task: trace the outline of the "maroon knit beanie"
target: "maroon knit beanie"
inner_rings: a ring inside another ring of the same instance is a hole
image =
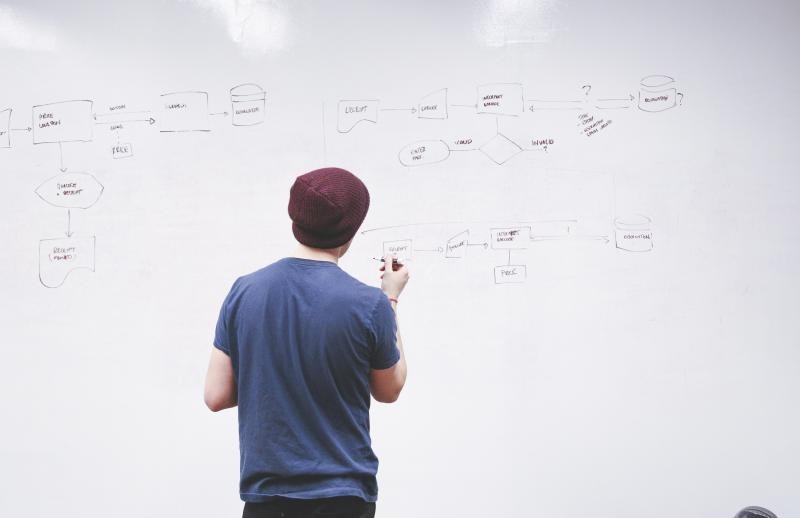
[[[290,191],[288,213],[293,222],[292,227],[295,238],[301,243],[311,247],[324,249],[335,248],[346,243],[354,236],[367,214],[370,200],[367,188],[355,175],[343,169],[337,168],[321,168],[297,177]]]

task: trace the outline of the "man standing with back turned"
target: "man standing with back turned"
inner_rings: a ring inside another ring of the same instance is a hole
[[[395,313],[398,298],[409,278],[408,269],[385,256],[381,290],[369,287],[340,270],[337,260],[346,252],[369,208],[369,193],[359,178],[342,169],[325,167],[298,177],[290,190],[289,208],[293,233],[299,243],[296,254],[236,280],[221,308],[205,385],[205,402],[213,412],[238,405],[240,457],[240,497],[245,503],[242,518],[373,518],[378,489],[376,479],[378,461],[371,447],[369,431],[370,392],[378,402],[394,403],[406,381],[406,366]]]

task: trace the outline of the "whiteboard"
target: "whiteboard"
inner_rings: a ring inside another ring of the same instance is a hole
[[[242,0],[15,2],[0,4],[0,168],[3,184],[2,373],[4,516],[116,516],[239,516],[236,412],[209,413],[200,396],[218,308],[234,279],[293,252],[287,209],[288,189],[296,176],[325,164],[347,168],[363,178],[372,196],[371,212],[340,266],[366,283],[378,284],[375,257],[390,250],[406,258],[413,274],[398,313],[409,366],[408,384],[397,404],[372,406],[372,443],[380,460],[378,516],[730,517],[746,505],[762,505],[783,517],[800,516],[800,326],[796,317],[800,290],[798,138],[798,6],[792,2],[617,2],[500,0],[476,2],[297,2]]]

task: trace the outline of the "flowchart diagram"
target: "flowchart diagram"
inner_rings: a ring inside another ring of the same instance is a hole
[[[647,117],[679,108],[685,99],[675,79],[666,75],[652,75],[641,78],[635,92],[618,95],[596,95],[592,84],[582,85],[571,98],[528,98],[521,83],[494,83],[477,86],[473,102],[461,104],[452,103],[448,97],[448,89],[442,88],[421,96],[414,105],[402,107],[384,107],[377,98],[340,100],[338,104],[337,132],[350,135],[357,127],[377,124],[383,112],[402,112],[418,120],[448,121],[454,110],[467,110],[478,117],[488,117],[495,130],[493,135],[479,140],[460,130],[462,136],[452,139],[433,139],[413,141],[399,149],[397,159],[404,167],[419,167],[446,161],[453,153],[466,152],[481,153],[492,163],[502,166],[523,152],[546,152],[559,141],[553,134],[540,134],[524,140],[504,133],[501,122],[505,118],[533,117],[542,112],[561,112],[572,119],[579,138],[591,139],[610,130],[616,118],[610,114],[626,110]],[[608,231],[584,233],[577,219],[567,219],[470,225],[423,223],[368,229],[361,233],[380,238],[380,248],[375,253],[396,255],[402,262],[419,255],[431,260],[458,261],[475,253],[491,257],[494,284],[524,284],[528,276],[528,266],[519,259],[521,253],[543,242],[584,242],[599,246],[612,246],[621,254],[647,253],[654,249],[653,220],[644,214],[626,214],[612,218],[604,225]],[[595,215],[596,221],[607,221],[602,215]],[[424,237],[422,243],[414,235],[421,233]],[[435,233],[432,227],[440,227]]]
[[[429,165],[444,161],[454,152],[480,152],[497,165],[503,165],[521,152],[546,152],[550,146],[556,145],[557,139],[550,135],[539,135],[523,140],[505,135],[501,129],[500,119],[506,117],[520,117],[528,113],[556,110],[575,113],[575,124],[580,135],[590,139],[604,131],[615,121],[607,115],[615,110],[637,109],[644,113],[659,113],[682,106],[684,94],[679,92],[675,79],[665,75],[653,75],[642,78],[636,92],[618,96],[595,97],[592,93],[592,85],[582,85],[580,94],[571,98],[555,99],[526,98],[522,83],[494,83],[477,86],[475,100],[468,104],[449,104],[447,88],[438,89],[419,98],[415,105],[403,107],[382,107],[379,99],[339,100],[337,107],[337,132],[349,133],[362,123],[377,124],[380,112],[404,112],[418,119],[447,120],[451,109],[470,109],[478,116],[493,116],[496,131],[492,137],[485,141],[469,136],[449,140],[437,139],[420,140],[409,143],[399,150],[397,157],[402,166],[413,167]]]
[[[237,127],[254,126],[264,123],[266,115],[266,93],[260,85],[253,83],[235,85],[229,92],[230,111],[210,112],[208,93],[203,91],[186,91],[163,93],[159,100],[159,111],[130,111],[125,103],[107,107],[107,111],[98,113],[93,100],[69,100],[37,105],[31,107],[31,126],[12,127],[13,108],[0,110],[0,148],[11,148],[17,144],[14,132],[30,133],[33,145],[52,145],[58,148],[59,174],[48,178],[33,191],[43,201],[52,206],[65,209],[66,229],[61,235],[40,239],[39,244],[39,280],[44,287],[53,288],[61,286],[73,271],[81,269],[95,271],[95,234],[77,235],[72,228],[72,211],[89,209],[102,197],[104,186],[88,171],[71,171],[64,163],[63,146],[95,142],[97,127],[114,134],[114,141],[109,150],[112,159],[124,159],[134,156],[134,144],[121,136],[130,125],[138,124],[155,128],[160,134],[203,132],[212,132],[212,119],[230,117],[231,125]]]
[[[394,255],[401,263],[422,255],[428,258],[446,261],[457,261],[475,253],[491,254],[496,258],[492,267],[494,284],[521,284],[527,281],[527,265],[517,259],[517,254],[542,242],[565,241],[580,241],[605,246],[612,243],[619,252],[650,252],[653,248],[653,238],[652,221],[649,217],[636,214],[615,219],[612,234],[581,232],[578,219],[559,219],[497,224],[463,224],[455,222],[410,224],[366,229],[360,234],[380,237],[389,234],[394,237],[381,240],[380,256]],[[451,231],[445,239],[426,239],[422,245],[412,234],[423,234],[440,235],[450,228],[461,228],[454,235]],[[438,227],[438,231],[424,231]],[[475,232],[475,227],[482,229]]]
[[[73,226],[73,213],[93,207],[103,197],[104,185],[88,170],[72,170],[64,161],[64,148],[108,141],[108,154],[114,161],[134,157],[135,141],[127,130],[140,126],[162,135],[214,132],[224,120],[234,127],[258,126],[266,120],[266,91],[256,83],[244,83],[230,88],[225,111],[212,111],[208,92],[200,90],[169,92],[159,95],[157,110],[131,110],[125,102],[97,109],[97,103],[90,99],[67,100],[31,106],[30,125],[20,124],[18,112],[10,108],[0,111],[0,148],[14,148],[27,137],[35,147],[43,146],[58,150],[58,173],[40,181],[33,191],[46,204],[63,210],[66,224],[62,231],[39,239],[39,280],[44,287],[53,288],[61,286],[74,270],[95,271],[97,237],[93,233],[76,232]],[[580,88],[582,97],[571,99],[527,99],[520,83],[496,83],[479,86],[473,104],[449,104],[447,89],[439,89],[421,97],[413,107],[382,107],[378,100],[343,100],[338,103],[337,131],[348,134],[362,122],[378,123],[378,113],[389,111],[405,112],[418,119],[447,121],[455,109],[473,109],[476,116],[494,117],[496,133],[484,143],[468,137],[452,140],[427,140],[412,142],[399,150],[398,159],[403,166],[414,167],[440,162],[455,152],[480,152],[495,164],[503,164],[524,151],[545,151],[557,143],[553,137],[541,136],[524,143],[502,133],[499,121],[504,117],[517,117],[542,110],[574,111],[579,132],[589,138],[606,130],[613,121],[602,115],[604,110],[637,110],[644,113],[659,113],[681,106],[683,96],[669,76],[649,76],[642,79],[637,96],[592,98],[590,84]],[[611,231],[598,234],[582,234],[576,220],[521,222],[496,225],[488,229],[459,228],[433,246],[421,247],[413,235],[382,240],[381,252],[409,258],[414,254],[425,254],[448,261],[462,259],[478,251],[495,254],[493,279],[496,284],[521,284],[527,279],[527,266],[517,255],[540,241],[590,241],[600,245],[612,243],[619,252],[650,252],[653,248],[652,220],[647,216],[636,214],[613,219]],[[379,232],[385,229],[371,229],[364,232]]]

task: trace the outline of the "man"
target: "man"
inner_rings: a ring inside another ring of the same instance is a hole
[[[373,518],[377,496],[377,459],[371,447],[369,431],[370,392],[377,401],[391,403],[397,399],[406,379],[406,365],[395,315],[397,300],[410,277],[406,267],[384,257],[381,289],[369,287],[340,270],[337,260],[347,251],[369,208],[369,192],[359,178],[342,169],[325,167],[298,177],[291,188],[288,210],[298,247],[295,254],[236,280],[220,310],[205,386],[205,402],[213,412],[238,405],[240,456],[240,498],[245,502],[243,518],[280,517]]]

